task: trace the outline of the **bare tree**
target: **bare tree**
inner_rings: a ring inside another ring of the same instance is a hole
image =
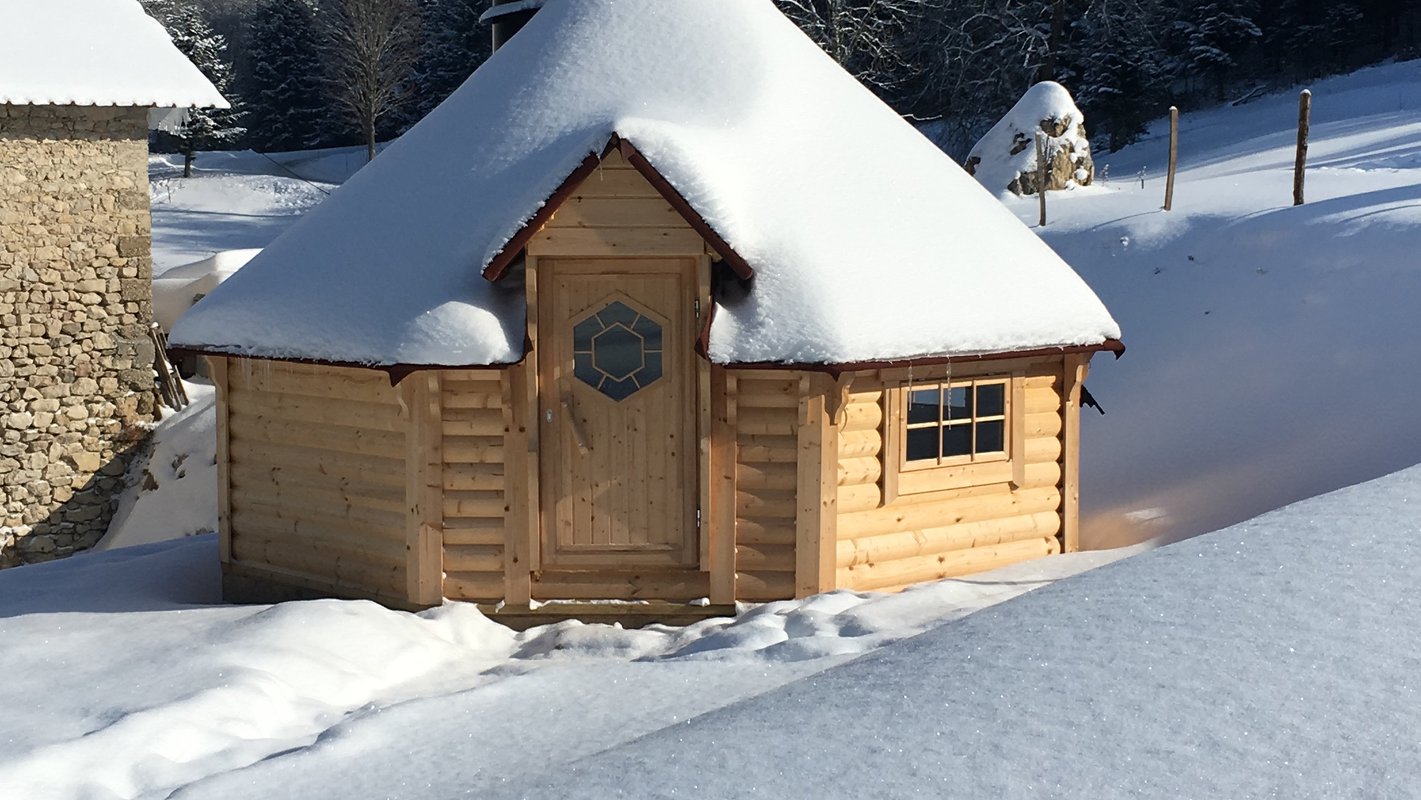
[[[778,6],[836,61],[861,81],[877,90],[882,95],[895,95],[903,82],[918,70],[910,50],[914,28],[932,15],[935,0],[776,0]]]
[[[421,29],[417,0],[328,0],[322,7],[323,54],[329,92],[334,102],[345,111],[362,132],[369,160],[374,158],[377,127],[382,118],[396,110],[410,90],[410,78],[418,58]]]

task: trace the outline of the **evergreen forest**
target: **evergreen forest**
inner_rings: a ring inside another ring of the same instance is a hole
[[[1055,79],[1070,89],[1084,112],[1096,149],[1110,152],[1133,142],[1171,104],[1186,110],[1224,102],[1242,103],[1270,89],[1383,61],[1421,56],[1421,0],[947,0],[773,0],[824,50],[957,158],[1035,82]],[[441,102],[489,55],[489,30],[478,21],[489,0],[142,0],[150,13],[166,25],[177,43],[235,104],[231,112],[196,114],[185,129],[157,144],[177,152],[242,147],[268,152],[367,143],[396,136]]]

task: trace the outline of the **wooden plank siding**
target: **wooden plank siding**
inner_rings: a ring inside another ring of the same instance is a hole
[[[225,361],[225,415],[228,493],[224,502],[230,509],[225,555],[240,574],[289,583],[326,587],[331,593],[367,597],[402,606],[408,602],[405,421],[401,395],[381,372],[233,358]]]
[[[495,370],[449,370],[441,373],[439,422],[442,435],[442,487],[443,595],[451,599],[494,603],[505,598],[506,519],[509,488],[505,458],[507,449],[505,443],[509,420],[504,408],[506,374]]]
[[[708,252],[704,240],[666,200],[625,159],[619,151],[613,151],[604,158],[599,166],[573,193],[527,244],[528,256],[605,257],[701,256]]]
[[[1065,358],[1059,357],[917,369],[911,376],[905,369],[856,374],[839,426],[837,545],[835,549],[836,586],[857,590],[893,590],[915,583],[990,569],[1062,551],[1064,523],[1069,511],[1065,498],[1063,435],[1070,410],[1064,404]],[[901,422],[898,406],[907,383],[977,377],[987,375],[1012,376],[1011,413],[1009,460],[900,472],[897,428]]]

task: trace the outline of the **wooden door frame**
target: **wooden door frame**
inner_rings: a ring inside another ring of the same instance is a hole
[[[541,360],[539,284],[548,285],[551,264],[560,261],[606,261],[610,264],[643,261],[686,261],[692,264],[691,289],[699,305],[699,315],[691,321],[690,330],[700,332],[712,310],[710,253],[695,255],[656,254],[616,256],[528,256],[524,264],[529,350],[517,368],[523,379],[512,381],[511,401],[522,406],[526,430],[519,432],[520,445],[526,446],[527,464],[510,476],[516,480],[526,475],[526,513],[510,521],[510,535],[514,526],[522,528],[521,535],[508,537],[511,544],[516,537],[526,567],[507,564],[520,574],[507,576],[510,602],[527,602],[533,577],[544,570],[543,555],[544,533],[549,523],[549,511],[542,473],[541,421],[543,402],[550,388],[544,385]],[[694,380],[689,395],[694,405],[692,431],[698,447],[692,460],[697,476],[685,496],[697,504],[692,520],[698,571],[711,572],[713,602],[732,602],[734,567],[733,549],[727,558],[725,540],[733,548],[734,514],[713,513],[712,470],[734,470],[734,453],[718,454],[714,445],[712,369],[708,358],[693,354],[690,362]]]

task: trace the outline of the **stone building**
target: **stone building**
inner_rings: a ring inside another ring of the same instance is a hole
[[[0,13],[0,566],[51,559],[92,546],[106,530],[127,463],[155,415],[153,349],[147,336],[151,313],[150,213],[147,174],[147,138],[151,121],[171,120],[177,108],[226,105],[214,87],[174,46],[165,31],[133,0],[46,0],[42,3],[8,4]]]

